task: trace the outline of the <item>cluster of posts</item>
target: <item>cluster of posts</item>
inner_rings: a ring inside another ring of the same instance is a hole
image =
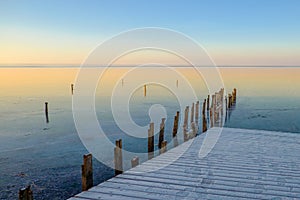
[[[203,133],[207,131],[209,127],[222,127],[228,114],[236,103],[237,95],[237,91],[235,87],[232,92],[227,95],[229,96],[224,96],[224,88],[219,90],[219,91],[212,95],[208,95],[207,99],[204,99],[202,106],[202,131]],[[200,103],[198,100],[196,103],[192,103],[191,108],[187,105],[184,111],[183,122],[183,138],[184,142],[196,137],[199,131],[199,119]],[[82,176],[82,191],[86,191],[93,186],[93,177],[92,154],[83,155]],[[114,155],[115,175],[123,174],[122,138],[116,141],[116,146],[114,149]],[[165,118],[161,119],[158,142],[159,154],[164,154],[167,150],[167,142],[164,138],[165,126]],[[148,134],[148,160],[154,158],[154,124],[152,121],[149,125]],[[180,114],[179,110],[174,117],[173,129],[172,134],[174,147],[178,146],[178,141],[177,137],[179,125]],[[32,193],[29,186],[19,191],[19,200],[33,200]],[[139,163],[139,157],[135,156],[131,161],[131,166],[136,167]],[[46,121],[49,122],[48,117],[48,104],[46,101],[45,105]],[[146,84],[144,87],[144,94],[146,97]],[[73,95],[73,83],[70,89]],[[189,118],[189,110],[190,111],[190,117]]]
[[[230,109],[236,102],[236,95],[237,90],[235,88],[232,93],[227,95],[229,97],[224,96],[224,90],[223,88],[210,97],[209,94],[206,100],[205,98],[202,105],[202,133],[206,132],[208,129],[208,123],[211,127],[222,126],[223,124],[223,115],[228,113]],[[184,111],[183,122],[183,136],[184,142],[195,137],[199,132],[199,119],[200,103],[198,100],[196,103],[192,103],[191,108],[187,105]],[[114,149],[114,155],[115,175],[123,174],[122,140],[120,139],[116,141],[116,146]],[[158,137],[158,142],[159,154],[164,154],[167,150],[167,142],[164,138],[165,128],[165,118],[162,118],[160,125],[160,129]],[[152,121],[149,125],[148,134],[148,160],[154,158],[154,140],[154,124]],[[177,137],[179,125],[180,114],[179,110],[174,117],[173,129],[172,134],[174,147],[178,146],[178,141]],[[88,179],[92,179],[92,172],[88,171],[82,171],[82,190],[84,191],[89,189],[92,185],[87,183],[91,183],[94,181]],[[131,166],[136,167],[139,163],[139,157],[135,156],[131,161]],[[86,155],[84,157],[84,164],[92,164],[92,154],[87,154],[90,160],[89,162],[85,161]],[[87,167],[82,167],[82,169],[93,169],[89,166],[85,166]]]

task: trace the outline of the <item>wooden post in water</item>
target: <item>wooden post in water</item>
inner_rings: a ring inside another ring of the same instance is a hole
[[[82,191],[86,191],[87,190],[93,186],[93,175],[92,158],[92,154],[87,154],[83,156],[83,165],[81,166],[82,172]]]
[[[120,140],[116,140],[116,147],[114,149],[114,157],[115,171],[115,175],[118,175],[123,173],[123,167],[122,146],[122,139],[118,139]]]
[[[74,90],[74,84],[71,84],[71,93],[73,96]]]
[[[25,188],[20,189],[19,192],[18,199],[21,200],[33,200],[33,192],[31,190],[30,185]]]
[[[206,105],[206,101],[205,99],[203,103],[202,114],[202,132],[206,132],[207,130],[207,123],[205,115]]]
[[[134,157],[131,161],[132,168],[133,168],[139,165],[139,157],[135,156],[137,157]]]
[[[194,113],[195,107],[194,103],[192,103],[191,112],[191,114],[190,123],[194,122]]]
[[[191,133],[190,138],[192,138],[196,137],[197,133],[197,128],[195,122],[193,122],[191,123],[192,135]]]
[[[173,138],[173,146],[176,147],[179,145],[177,135]]]
[[[207,111],[209,111],[210,107],[210,95],[208,95],[207,100]]]
[[[218,104],[218,93],[215,93],[213,102],[212,102],[214,105],[214,112],[213,113],[214,117],[213,122],[214,120],[214,126],[216,126],[216,123],[218,119],[218,112],[217,108]]]
[[[147,87],[148,86],[144,85],[144,97],[148,96],[147,95]]]
[[[188,139],[188,118],[189,110],[189,106],[186,106],[185,110],[184,121],[183,129],[184,141],[187,141]]]
[[[228,94],[228,109],[230,109],[232,104],[232,101],[231,103],[232,99],[232,95],[230,94]]]
[[[167,150],[167,142],[168,141],[164,140],[161,145],[161,148],[159,152],[161,153],[159,154],[162,154],[166,152]]]
[[[199,126],[199,103],[201,102],[197,101],[196,103],[196,107],[195,110],[196,108],[195,115],[195,121],[197,126]]]
[[[214,95],[212,95],[212,99],[210,113],[210,117],[211,127],[214,127],[215,125],[215,115],[216,105],[215,100],[216,102],[216,96]]]
[[[46,119],[46,123],[49,123],[48,110],[48,102],[45,102],[45,113]]]
[[[189,110],[189,106],[186,106],[185,110],[184,121],[184,125],[186,128],[187,130],[188,128],[188,118]]]
[[[236,98],[237,90],[238,89],[234,88],[233,93],[234,94],[233,97],[233,102],[236,103]]]
[[[149,160],[153,158],[154,156],[154,123],[152,123],[154,122],[150,123],[150,128],[148,130],[148,158]]]
[[[178,129],[179,113],[179,111],[177,111],[176,116],[174,118],[173,133],[173,137],[175,137],[177,135]]]
[[[162,118],[162,120],[160,126],[159,141],[158,146],[160,150],[162,146],[162,142],[164,141],[164,136],[165,122],[165,118]]]
[[[177,79],[176,84],[177,89],[179,84],[178,80]]]

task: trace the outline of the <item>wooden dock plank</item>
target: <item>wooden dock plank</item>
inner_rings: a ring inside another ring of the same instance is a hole
[[[224,128],[220,137],[217,143],[210,153],[205,158],[199,158],[199,151],[207,133],[203,134],[184,143],[171,150],[140,165],[126,172],[96,186],[71,198],[71,200],[88,199],[186,199],[194,200],[195,199],[300,199],[300,134],[265,131]],[[219,128],[208,129],[208,134],[221,130]],[[190,147],[181,155],[180,155],[187,147]]]

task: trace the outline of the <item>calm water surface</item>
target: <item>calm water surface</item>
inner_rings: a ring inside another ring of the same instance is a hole
[[[5,191],[0,194],[1,199],[15,199],[19,188],[26,185],[31,184],[36,195],[36,199],[49,198],[52,192],[56,195],[54,199],[66,198],[80,191],[81,187],[80,167],[82,160],[82,155],[87,152],[76,132],[72,114],[72,98],[69,85],[75,81],[78,68],[0,68],[0,190]],[[231,91],[235,86],[238,90],[238,100],[235,108],[225,126],[230,127],[267,130],[300,133],[300,68],[260,68],[256,67],[248,68],[227,68],[219,68],[227,91]],[[115,84],[120,84],[120,77],[129,70],[125,68],[113,68],[108,71],[99,83],[105,85],[105,90],[97,89],[95,99],[98,119],[105,132],[112,142],[122,137],[124,149],[135,152],[147,152],[147,141],[129,136],[123,133],[114,122],[110,107],[111,103],[110,98],[111,92]],[[143,93],[143,86],[133,91],[129,103],[130,113],[134,122],[141,126],[148,126],[150,119],[148,115],[149,109],[153,104],[160,104],[164,106],[167,112],[166,133],[166,139],[170,141],[174,114],[180,109],[178,101],[171,91],[159,85],[148,85],[147,90],[147,97]],[[195,90],[197,97],[201,102],[207,96],[208,92],[203,80],[194,73],[193,69],[187,68],[178,68],[179,72],[185,76]],[[98,183],[112,176],[114,171],[95,160],[95,182]],[[50,124],[45,123],[44,106],[45,101],[49,102],[49,110]],[[103,152],[112,163],[113,149],[103,147]],[[127,93],[126,86],[133,80],[123,79],[124,93]],[[125,158],[124,164],[125,168],[129,167],[131,158]]]

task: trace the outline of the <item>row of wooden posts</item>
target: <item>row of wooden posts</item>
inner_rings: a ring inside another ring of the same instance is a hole
[[[232,94],[228,94],[228,101],[226,96],[224,98],[224,90],[223,88],[218,92],[212,95],[211,105],[209,104],[210,100],[210,95],[208,95],[208,98],[203,101],[202,110],[202,132],[206,132],[208,128],[207,122],[207,118],[209,118],[211,122],[210,127],[213,127],[217,125],[217,122],[221,124],[222,116],[224,113],[223,108],[224,104],[224,100],[230,102],[228,105],[226,104],[226,112],[231,106],[235,104],[236,100],[236,89],[233,90]],[[200,103],[198,100],[196,103],[192,103],[190,117],[190,130],[188,125],[189,107],[190,106],[186,106],[184,113],[183,126],[183,134],[184,142],[196,136],[198,132],[199,116],[199,111]],[[122,141],[121,139],[116,141],[116,146],[114,149],[114,154],[115,176],[123,173]],[[167,150],[167,142],[164,138],[165,126],[165,118],[162,118],[160,125],[160,128],[158,142],[159,154],[165,153]],[[149,125],[148,134],[148,159],[152,159],[154,156],[154,124],[152,121]],[[82,191],[88,190],[92,185],[93,181],[88,179],[92,179],[92,171],[82,171]],[[174,147],[178,145],[177,135],[180,115],[179,110],[174,117],[174,121],[172,134],[174,141]],[[84,155],[84,164],[92,164],[92,154]],[[139,157],[135,156],[131,161],[131,166],[136,167],[139,163]],[[87,169],[92,170],[92,167],[83,167],[83,169]],[[206,111],[211,114],[206,114]],[[86,161],[87,158],[90,161]]]
[[[212,127],[219,126],[223,126],[224,105],[226,114],[235,105],[237,97],[237,91],[235,87],[232,92],[227,95],[229,96],[224,96],[224,88],[217,92],[210,97],[209,94],[206,100],[205,98],[202,105],[202,132],[206,132],[208,129],[208,124]],[[196,103],[192,103],[190,117],[190,130],[189,127],[189,106],[186,106],[184,111],[183,128],[183,137],[185,142],[192,138],[196,136],[199,130],[199,113],[200,103],[198,100]],[[82,191],[86,191],[93,186],[93,173],[92,154],[88,154],[83,156],[82,175]],[[114,155],[115,175],[122,174],[123,172],[122,140],[120,139],[116,141],[116,146],[114,149]],[[167,150],[167,142],[164,138],[165,126],[165,118],[162,118],[160,125],[160,129],[158,141],[159,154],[165,153]],[[148,135],[148,159],[152,159],[154,156],[154,124],[153,122],[149,124]],[[177,111],[174,117],[174,121],[172,135],[174,143],[174,147],[178,146],[177,134],[179,126],[180,113],[181,112]],[[19,192],[19,200],[33,200],[32,193],[29,185],[27,188],[22,188]],[[139,163],[139,159],[136,155],[131,161],[131,166],[136,167]],[[48,102],[45,102],[45,106],[46,122],[49,123],[48,112]],[[73,83],[70,88],[73,95]],[[146,86],[144,86],[144,91],[146,95]]]

